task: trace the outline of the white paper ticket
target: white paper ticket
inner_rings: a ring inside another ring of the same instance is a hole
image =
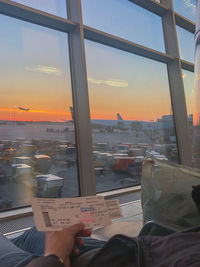
[[[117,200],[104,200],[104,197],[100,196],[88,196],[90,197],[67,198],[33,198],[31,202],[34,216],[35,224],[39,231],[53,231],[60,230],[64,228],[77,223],[82,222],[84,223],[86,228],[91,228],[103,226],[111,223],[111,219],[115,219],[123,216],[122,215],[119,204]]]
[[[110,217],[110,219],[115,219],[123,217],[120,206],[119,207],[119,202],[116,198],[115,200],[105,200],[106,204]]]

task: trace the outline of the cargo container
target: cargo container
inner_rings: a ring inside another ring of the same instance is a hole
[[[128,167],[130,164],[134,164],[134,157],[114,157],[113,170],[116,171],[127,171]]]
[[[128,155],[129,154],[129,150],[117,150],[116,153],[119,154],[124,154]]]
[[[25,156],[21,156],[19,157],[14,157],[13,160],[13,164],[23,164],[32,165],[32,158],[30,157]]]
[[[125,157],[125,158],[129,157],[128,154],[119,153],[115,153],[111,156],[113,156],[113,158],[120,157]]]
[[[40,173],[46,173],[46,175],[49,171],[51,166],[51,157],[47,155],[35,155],[34,158],[34,163],[35,171],[39,172]]]
[[[97,151],[94,151],[93,153],[94,163],[94,167],[97,168],[99,167],[107,170],[111,169],[113,162],[113,157],[111,153],[105,153]]]
[[[58,147],[58,151],[67,152],[68,148],[68,145],[64,144],[63,145],[59,145]]]
[[[128,150],[129,149],[129,145],[125,144],[119,144],[121,145],[117,145],[117,150]]]
[[[26,164],[13,164],[11,165],[12,169],[12,177],[15,181],[20,182],[24,181],[22,180],[27,180],[31,182],[32,182],[33,173],[32,172],[32,167]]]
[[[36,189],[36,196],[39,197],[46,197],[50,198],[57,197],[61,197],[62,191],[64,184],[64,178],[50,174],[46,174],[48,175],[38,175],[35,177]]]
[[[122,143],[121,145],[129,146],[128,147],[129,149],[132,148],[133,144],[131,143]]]
[[[21,144],[20,150],[22,154],[31,155],[33,155],[36,151],[36,146],[31,144],[23,144],[22,146]]]
[[[16,150],[12,148],[10,148],[8,149],[3,151],[1,157],[2,162],[5,163],[9,164],[13,163],[13,158],[16,154]]]
[[[145,149],[143,148],[131,148],[130,150],[129,148],[128,154],[131,156],[144,156],[145,154]]]
[[[138,156],[134,157],[134,162],[133,164],[129,164],[128,169],[127,167],[127,171],[131,176],[136,177],[134,176],[140,177],[142,172],[142,165],[144,158],[144,156]]]
[[[142,156],[138,157],[116,157],[114,158],[113,169],[115,171],[125,172],[131,175],[132,176],[140,176],[141,174],[142,166],[142,162],[144,158],[145,157]]]
[[[95,168],[105,168],[106,164],[106,160],[101,157],[100,157],[96,155],[94,158],[94,160],[93,164]]]
[[[96,143],[95,146],[96,148],[102,151],[103,149],[104,151],[108,149],[108,143]]]

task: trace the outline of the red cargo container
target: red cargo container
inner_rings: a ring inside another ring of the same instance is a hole
[[[133,165],[134,163],[134,157],[116,157],[114,158],[113,169],[115,171],[125,171],[127,170],[129,165]]]

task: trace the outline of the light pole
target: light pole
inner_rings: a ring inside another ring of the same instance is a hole
[[[14,124],[16,124],[16,105],[14,105]]]

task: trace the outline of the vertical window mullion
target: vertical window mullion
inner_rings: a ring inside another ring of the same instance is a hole
[[[90,115],[89,105],[88,90],[85,56],[84,40],[81,7],[81,0],[67,0],[68,18],[73,21],[77,23],[77,27],[73,32],[69,34],[69,49],[71,72],[72,86],[72,90],[74,106],[75,119],[76,133],[76,137],[78,156],[79,184],[81,196],[92,195],[96,194],[96,189],[94,171],[93,165],[92,142]]]
[[[181,65],[178,44],[176,30],[175,20],[172,0],[161,0],[161,3],[170,9],[169,11],[162,16],[163,27],[166,50],[167,54],[168,54],[176,58],[173,62],[168,63],[168,71],[169,83],[171,94],[171,98],[174,117],[176,130],[177,140],[179,152],[180,162],[182,164],[191,166],[192,162],[192,148],[188,122],[186,105],[182,75]]]

